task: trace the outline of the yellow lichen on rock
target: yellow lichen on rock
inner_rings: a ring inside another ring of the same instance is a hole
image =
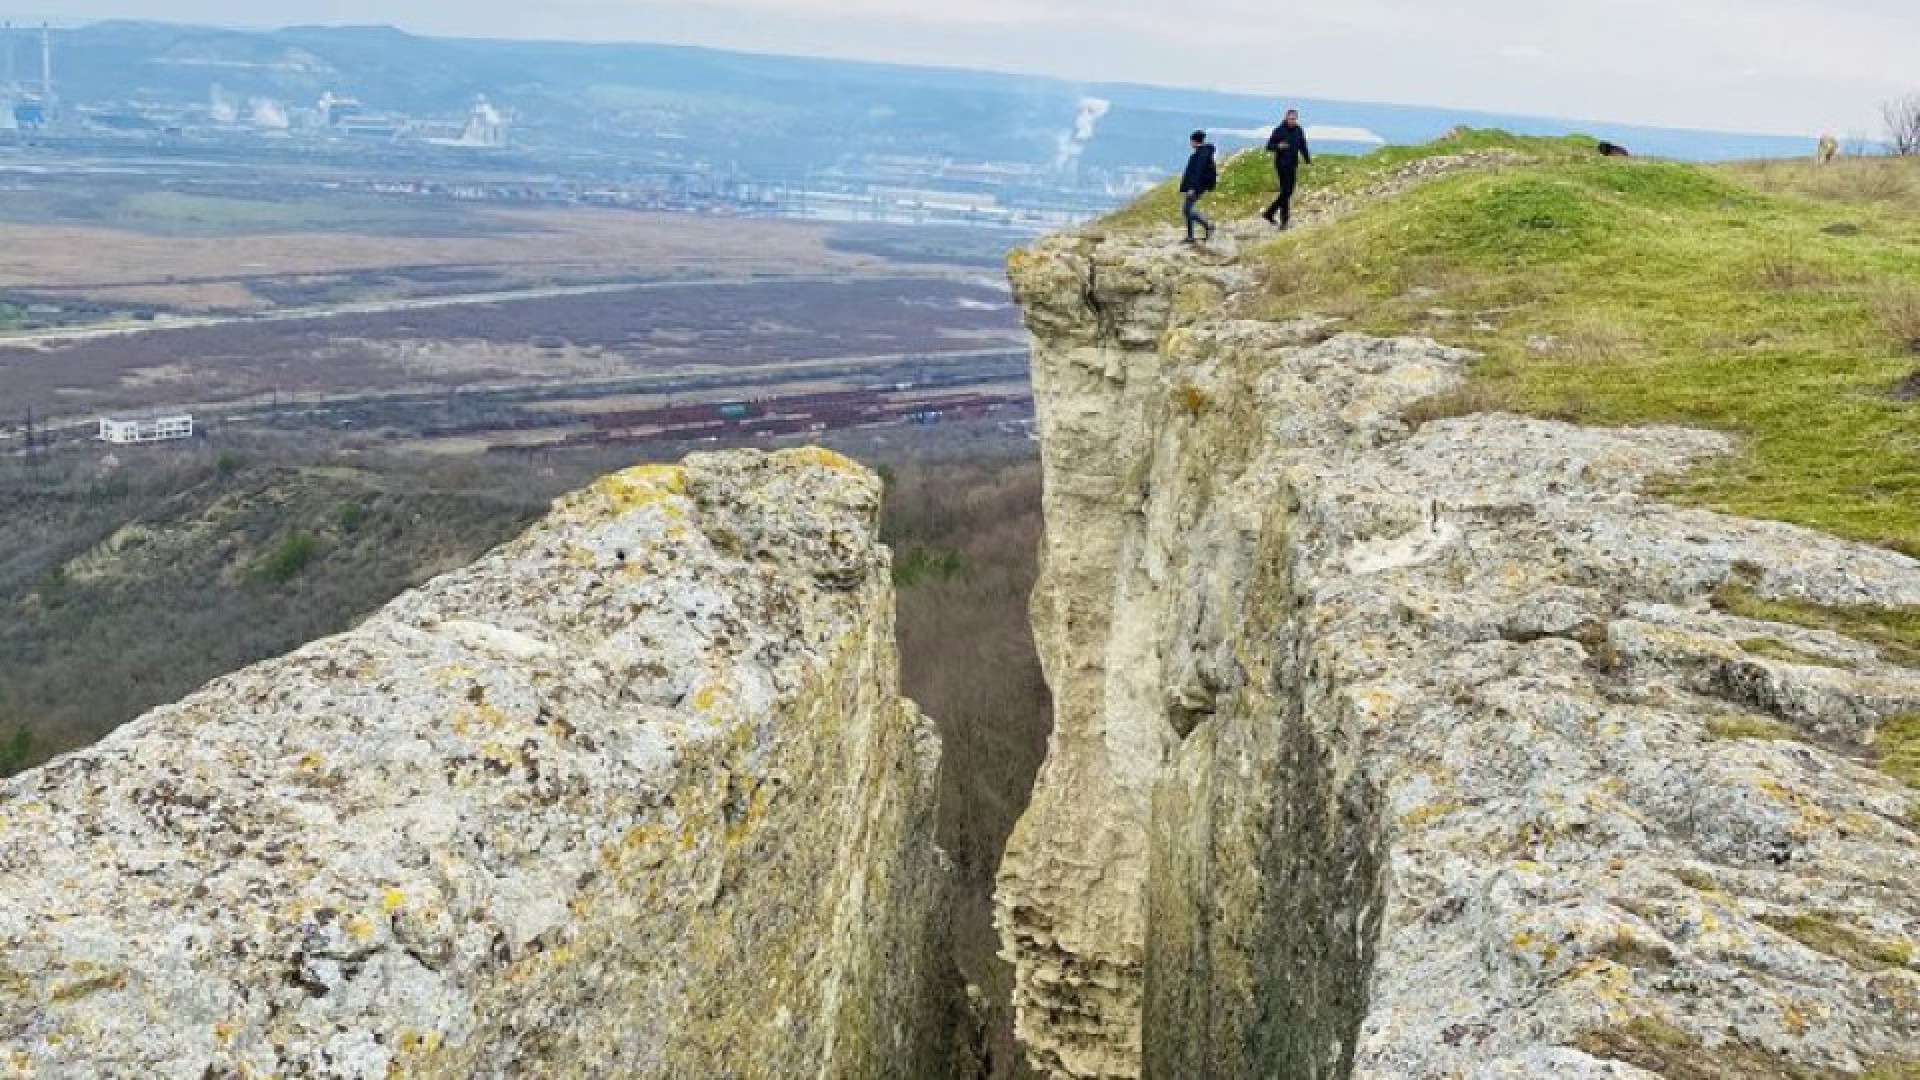
[[[849,458],[837,452],[822,447],[804,447],[776,451],[770,457],[775,463],[785,465],[798,465],[822,468],[851,473],[865,473],[864,468]]]
[[[560,510],[613,517],[625,515],[641,508],[656,505],[668,499],[684,495],[687,489],[687,474],[684,467],[671,465],[650,465],[630,468],[603,478],[582,493],[565,498],[558,504]]]

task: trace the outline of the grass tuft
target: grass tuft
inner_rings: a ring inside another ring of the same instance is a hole
[[[1804,741],[1804,736],[1796,730],[1776,720],[1751,714],[1730,714],[1709,718],[1707,725],[1708,734],[1717,740]]]
[[[1689,867],[1682,867],[1673,870],[1673,876],[1688,887],[1703,893],[1716,894],[1722,891],[1718,881],[1705,871]]]
[[[1789,916],[1758,916],[1758,921],[1816,951],[1835,958],[1859,970],[1870,972],[1908,967],[1913,958],[1913,947],[1905,942],[1890,942],[1877,939],[1850,928],[1827,914],[1801,913]]]
[[[1889,285],[1876,296],[1876,307],[1896,347],[1920,354],[1920,286],[1906,285]]]
[[[1698,1037],[1657,1018],[1641,1016],[1621,1025],[1582,1034],[1574,1040],[1574,1045],[1594,1057],[1624,1062],[1649,1071],[1668,1080],[1836,1080],[1831,1073],[1785,1060],[1766,1048],[1734,1038],[1711,1046]]]
[[[1896,717],[1882,724],[1877,732],[1879,768],[1911,787],[1920,789],[1920,714],[1910,714]]]
[[[1920,667],[1920,608],[1894,609],[1874,607],[1829,607],[1800,601],[1765,598],[1746,586],[1726,585],[1715,593],[1714,606],[1723,612],[1748,619],[1782,623],[1837,633],[1875,646],[1887,660],[1904,666]]]
[[[1494,388],[1478,383],[1468,382],[1430,396],[1414,403],[1404,411],[1403,418],[1410,428],[1416,431],[1428,425],[1442,420],[1507,410],[1512,404]]]
[[[1810,261],[1797,246],[1790,245],[1764,252],[1759,259],[1755,274],[1756,280],[1762,288],[1779,292],[1788,292],[1831,285],[1835,280],[1832,273]]]
[[[1746,653],[1796,665],[1844,669],[1847,665],[1831,658],[1797,649],[1777,639],[1769,637],[1758,637],[1741,641],[1740,646]]]

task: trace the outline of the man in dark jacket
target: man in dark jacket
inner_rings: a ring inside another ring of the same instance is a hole
[[[1270,223],[1285,229],[1290,225],[1291,201],[1297,185],[1299,165],[1304,164],[1311,165],[1311,156],[1305,131],[1300,124],[1298,110],[1288,110],[1282,124],[1273,130],[1266,148],[1267,152],[1273,154],[1279,185],[1279,195],[1261,216]]]
[[[1206,240],[1211,241],[1215,232],[1215,226],[1197,210],[1200,199],[1217,188],[1218,178],[1215,147],[1208,143],[1205,131],[1195,131],[1190,138],[1192,152],[1181,182],[1181,193],[1184,198],[1183,211],[1187,233],[1186,241],[1190,244],[1196,242],[1195,229],[1196,224],[1204,227]]]

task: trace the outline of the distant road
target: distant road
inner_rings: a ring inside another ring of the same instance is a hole
[[[930,375],[961,368],[982,376],[961,382],[1024,378],[1026,349],[1010,345],[936,352],[864,354],[715,368],[693,366],[613,378],[535,380],[476,384],[460,387],[458,393],[465,400],[509,398],[521,401],[575,402],[622,396],[763,389],[793,383],[862,376],[897,377],[914,385]],[[181,404],[179,408],[203,420],[225,421],[296,414],[314,416],[325,415],[356,406],[433,404],[445,401],[448,387],[296,397],[274,405],[257,399]],[[98,417],[53,417],[39,427],[43,435],[65,441],[95,429]],[[13,428],[0,428],[0,445],[18,442],[22,434]],[[556,426],[565,422],[556,414]]]
[[[7,333],[0,330],[0,347],[43,348],[84,341],[239,324],[259,325],[484,305],[518,301],[646,291],[781,284],[838,284],[880,280],[954,280],[985,287],[1005,288],[1005,284],[986,271],[937,268],[914,268],[875,273],[740,276],[679,280],[551,286],[342,304],[232,315],[185,316],[161,315],[152,320],[55,330]]]

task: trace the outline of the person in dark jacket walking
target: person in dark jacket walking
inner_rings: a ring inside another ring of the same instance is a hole
[[[1218,181],[1215,147],[1207,142],[1205,131],[1195,131],[1190,138],[1192,152],[1182,179],[1181,190],[1184,200],[1183,209],[1188,243],[1196,243],[1195,224],[1204,227],[1206,240],[1211,241],[1215,232],[1215,225],[1198,211],[1198,205],[1201,199],[1216,189]]]
[[[1273,130],[1265,150],[1273,155],[1279,186],[1278,196],[1262,215],[1265,220],[1284,229],[1290,225],[1291,203],[1297,184],[1299,165],[1311,165],[1311,155],[1305,131],[1300,124],[1298,110],[1288,110],[1282,124]]]

